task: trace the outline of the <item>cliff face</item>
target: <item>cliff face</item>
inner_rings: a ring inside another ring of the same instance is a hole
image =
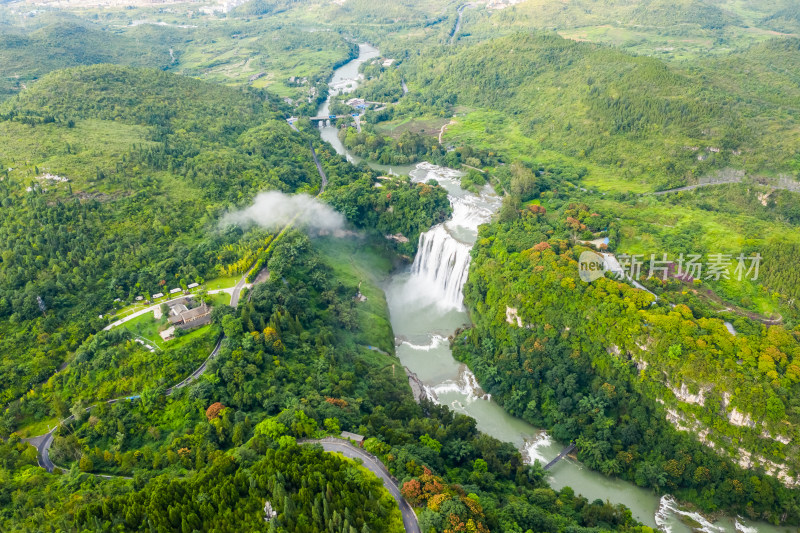
[[[665,419],[677,429],[695,435],[699,442],[720,453],[729,456],[741,467],[751,469],[762,467],[767,474],[776,477],[788,488],[800,487],[797,445],[793,445],[793,436],[798,430],[785,420],[781,425],[782,433],[770,429],[765,421],[757,422],[753,414],[732,406],[732,393],[724,391],[720,394],[714,384],[695,385],[691,388],[685,381],[679,387],[671,386],[666,374],[662,393],[656,400],[665,407]],[[708,410],[712,405],[720,407],[714,414]],[[643,376],[645,370],[639,366]]]
[[[657,301],[653,294],[604,277],[588,284],[577,281],[574,254],[527,250],[512,257],[499,252],[496,259],[481,246],[497,246],[490,238],[478,242],[465,294],[478,330],[492,341],[486,345],[493,353],[482,352],[480,364],[487,368],[472,367],[482,381],[486,377],[504,394],[488,388],[517,417],[549,407],[548,388],[559,386],[548,382],[547,373],[564,363],[563,357],[577,357],[591,362],[593,374],[602,375],[608,367],[624,367],[629,386],[646,401],[664,405],[659,416],[680,431],[692,434],[697,441],[745,468],[761,466],[788,486],[796,486],[800,464],[798,424],[791,409],[792,391],[798,381],[796,360],[800,362],[800,342],[795,334],[779,325],[763,326],[743,316],[732,324],[721,318],[696,318],[690,306]]]

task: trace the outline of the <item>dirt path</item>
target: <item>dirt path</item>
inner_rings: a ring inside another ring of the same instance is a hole
[[[453,120],[452,120],[448,123],[443,125],[440,130],[438,137],[438,141],[440,145],[443,144],[443,135],[447,127],[451,125],[455,125],[457,123]]]

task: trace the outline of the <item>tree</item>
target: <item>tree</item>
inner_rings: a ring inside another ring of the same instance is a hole
[[[216,418],[219,414],[225,407],[221,402],[215,402],[208,407],[206,411],[206,418],[210,421]]]
[[[94,465],[92,461],[87,454],[83,454],[80,459],[79,463],[79,467],[81,471],[86,472],[92,472],[94,469]]]

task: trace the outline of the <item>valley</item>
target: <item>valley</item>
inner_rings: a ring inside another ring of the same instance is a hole
[[[105,4],[25,1],[0,5],[0,436],[0,530],[16,531],[262,531],[279,532],[475,531],[790,532],[800,523],[800,310],[797,115],[800,25],[792,2],[686,0],[470,2],[263,0],[229,3]],[[601,272],[586,278],[586,258],[599,258]]]

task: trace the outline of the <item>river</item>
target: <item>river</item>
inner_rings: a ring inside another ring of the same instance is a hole
[[[476,239],[478,226],[489,221],[501,202],[488,186],[478,195],[460,188],[460,172],[428,163],[391,167],[368,162],[369,166],[381,172],[409,175],[413,181],[423,182],[434,179],[448,191],[453,210],[452,218],[421,235],[419,249],[412,265],[393,274],[384,285],[396,342],[397,354],[403,364],[420,378],[429,397],[475,419],[480,430],[498,439],[512,443],[519,448],[527,462],[539,460],[544,464],[556,457],[565,445],[553,441],[546,432],[510,415],[481,389],[471,371],[452,357],[447,338],[459,327],[470,322],[463,305],[462,292],[470,262],[470,250]],[[604,476],[567,457],[548,471],[550,485],[557,490],[569,486],[590,500],[599,499],[626,505],[641,523],[672,533],[683,533],[693,531],[682,519],[695,523],[696,530],[712,533],[740,532],[745,533],[776,533],[789,530],[738,518],[723,517],[713,524],[698,514],[682,510],[670,496],[662,497],[628,482]],[[352,91],[358,85],[360,64],[379,56],[379,50],[367,44],[361,44],[359,57],[336,70],[330,83],[330,93],[334,95]],[[337,152],[356,164],[362,160],[347,151],[338,138],[336,125],[321,126],[321,137],[330,143]],[[328,115],[329,104],[328,100],[319,107],[318,115]]]

